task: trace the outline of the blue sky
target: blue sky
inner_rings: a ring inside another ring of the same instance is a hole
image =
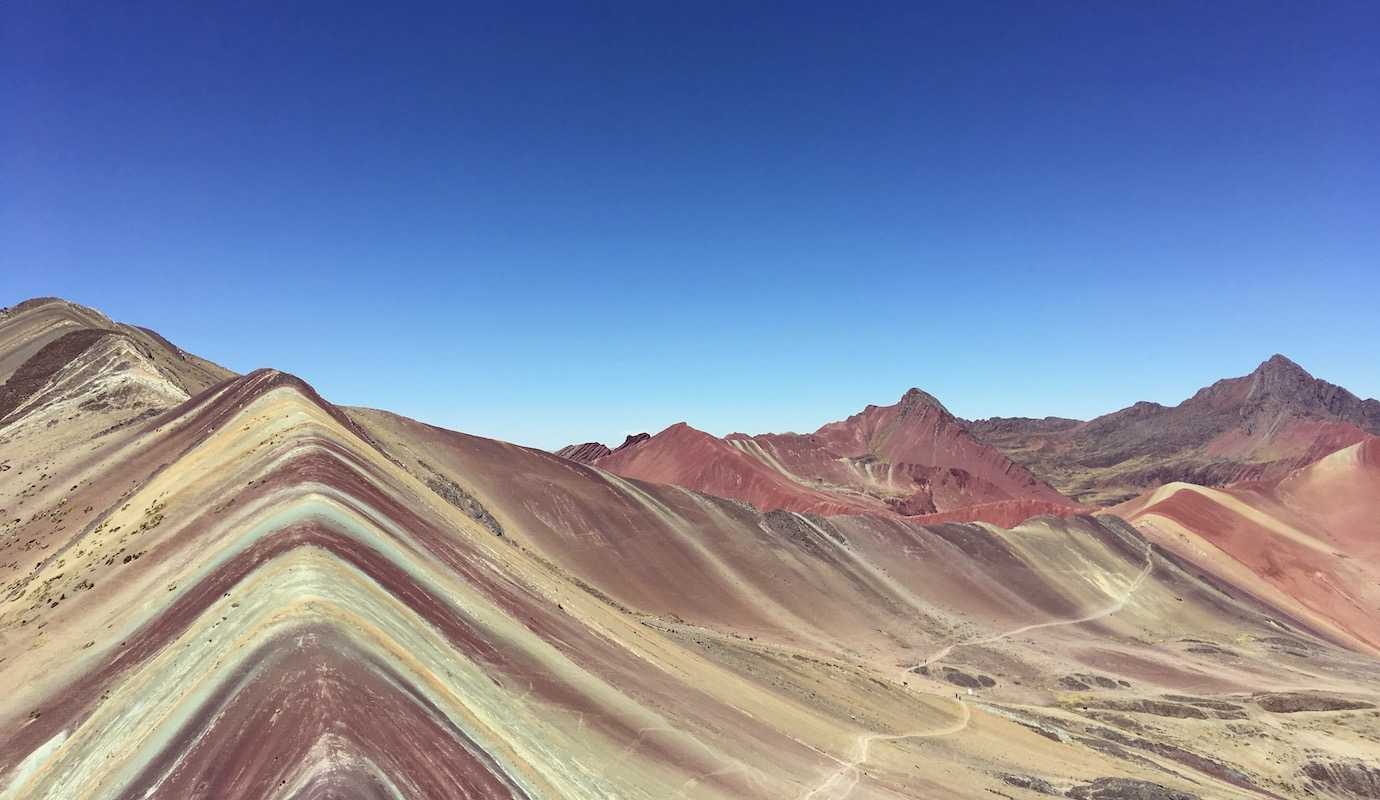
[[[457,429],[548,447],[686,421],[713,432],[807,429],[920,385],[961,415],[1096,415],[1142,399],[1175,403],[1214,378],[1242,374],[1276,351],[1364,396],[1380,396],[1380,54],[1380,10],[1372,3],[1103,4],[564,4],[493,7],[244,3],[216,12],[185,4],[15,2],[0,9],[0,304],[53,293],[101,308],[237,370],[272,365],[304,376],[335,402],[382,407]]]

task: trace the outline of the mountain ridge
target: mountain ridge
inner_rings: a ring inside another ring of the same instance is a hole
[[[1179,480],[1215,485],[1279,476],[1380,431],[1380,400],[1362,400],[1340,386],[1315,378],[1288,357],[1275,353],[1246,376],[1216,380],[1174,407],[1144,400],[1093,419],[1000,417],[969,421],[954,416],[936,397],[911,387],[891,406],[870,405],[842,420],[825,424],[812,434],[731,434],[721,438],[761,464],[753,464],[720,452],[711,466],[696,467],[694,458],[708,456],[704,439],[694,455],[683,453],[679,465],[670,437],[649,437],[620,446],[620,450],[651,440],[655,454],[612,456],[614,451],[598,443],[570,446],[556,452],[631,477],[676,484],[773,508],[829,513],[876,510],[876,500],[903,516],[942,515],[934,518],[962,518],[981,519],[985,509],[1004,509],[998,521],[1010,524],[1016,509],[1037,507],[1047,513],[1074,513],[1083,507],[1119,503],[1154,485]],[[888,479],[879,484],[868,471],[876,463],[913,472],[917,468],[951,468],[950,482],[982,487],[958,492],[940,489],[936,500],[931,474],[903,487]],[[865,474],[850,473],[831,463],[851,459]],[[820,499],[820,492],[834,496],[836,503]],[[769,478],[760,465],[781,475]]]
[[[679,422],[648,438],[631,439],[615,450],[585,445],[571,446],[556,452],[624,476],[671,484],[747,502],[765,510],[779,509],[828,515],[882,511],[908,516],[944,513],[949,517],[1011,523],[1016,509],[1037,507],[1040,513],[1076,513],[1081,509],[1001,454],[969,435],[964,424],[931,395],[913,387],[891,406],[870,405],[841,421],[826,423],[813,433],[733,434],[720,438]],[[1015,500],[1039,501],[1033,505],[1005,502]]]
[[[1179,513],[1180,485],[1135,526],[1114,515],[1040,516],[1010,527],[903,516],[884,509],[836,515],[770,510],[373,410],[334,405],[303,379],[271,368],[225,377],[188,397],[162,370],[197,372],[160,344],[146,357],[128,338],[95,331],[90,348],[73,348],[0,429],[0,684],[0,798],[227,798],[419,797],[724,800],[986,798],[1054,785],[1071,797],[1227,798],[1318,796],[1349,782],[1359,727],[1380,703],[1380,665],[1366,645],[1375,623],[1272,577],[1270,563],[1231,567],[1194,528],[1184,549],[1150,526]],[[1350,526],[1374,524],[1376,449],[1355,448],[1321,461],[1303,478],[1256,490],[1262,514],[1293,501],[1306,520],[1270,535],[1352,556],[1324,558],[1343,591],[1374,581],[1372,539]],[[887,453],[948,455],[967,440],[927,436],[951,430],[939,408],[872,407],[835,435],[863,449],[838,465],[883,485],[957,470],[883,462]],[[723,440],[676,424],[664,436],[763,465],[795,444],[817,453],[808,437]],[[76,323],[50,328],[52,308],[20,335],[0,319],[0,359],[28,363],[39,328],[59,339]],[[623,457],[655,440],[635,437]],[[1345,504],[1317,503],[1344,489]]]
[[[1342,387],[1317,378],[1287,357],[1275,354],[1244,376],[1218,380],[1173,407],[1143,401],[1087,421],[1051,423],[1024,418],[992,418],[969,423],[974,434],[1080,501],[1095,504],[1119,503],[1153,486],[1177,480],[1220,486],[1237,481],[1277,477],[1370,435],[1380,434],[1380,401],[1360,399]]]

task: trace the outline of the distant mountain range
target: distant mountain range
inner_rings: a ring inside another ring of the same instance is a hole
[[[733,434],[720,439],[680,422],[653,436],[633,436],[615,450],[593,443],[571,446],[557,452],[627,477],[672,484],[749,503],[766,510],[779,509],[828,515],[867,512],[887,512],[916,518],[963,509],[958,517],[1010,525],[1036,513],[1069,514],[1081,509],[993,447],[976,440],[962,423],[929,394],[913,388],[892,406],[870,406],[844,420],[825,425],[812,434]]]
[[[1215,487],[1236,481],[1280,477],[1327,454],[1380,433],[1380,400],[1361,400],[1343,388],[1316,378],[1285,356],[1274,355],[1248,375],[1217,381],[1172,408],[1145,401],[1086,422],[1063,419],[996,418],[968,423],[973,436],[993,446],[1079,502],[1102,505],[1120,502],[1161,484],[1181,480]]]
[[[808,434],[732,434],[721,439],[679,423],[655,435],[634,435],[614,450],[598,443],[573,444],[556,453],[631,478],[672,484],[748,502],[762,508],[830,514],[882,511],[934,521],[981,520],[1009,526],[1037,513],[1063,515],[1124,501],[1165,482],[1186,481],[1215,486],[1242,480],[1277,477],[1380,432],[1380,401],[1359,399],[1344,389],[1315,378],[1284,356],[1275,355],[1246,377],[1221,380],[1173,408],[1144,402],[1090,421],[1056,418],[996,418],[966,422],[949,413],[939,401],[919,389],[910,389],[896,405],[874,406]]]

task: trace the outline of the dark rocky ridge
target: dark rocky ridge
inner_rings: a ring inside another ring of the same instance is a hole
[[[1307,779],[1319,790],[1331,795],[1352,798],[1367,799],[1380,797],[1380,764],[1369,764],[1358,761],[1311,761],[1304,766],[1303,772]]]
[[[1309,693],[1301,692],[1276,692],[1256,695],[1253,699],[1256,704],[1267,711],[1274,713],[1290,713],[1362,710],[1374,708],[1374,704],[1367,702],[1344,697],[1316,692]]]
[[[645,432],[627,435],[623,443],[612,449],[598,442],[590,442],[569,445],[554,452],[554,454],[563,458],[584,463],[593,463],[598,459],[650,439],[651,435]]]
[[[1087,784],[1076,787],[1070,791],[1068,796],[1077,800],[1197,800],[1197,796],[1189,793],[1173,790],[1156,783],[1135,779],[1106,777],[1097,779]]]
[[[607,446],[597,442],[588,442],[579,444],[572,444],[555,451],[554,454],[563,458],[584,463],[589,463],[612,452]]]

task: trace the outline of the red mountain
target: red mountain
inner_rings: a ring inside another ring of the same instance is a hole
[[[963,424],[929,394],[913,388],[892,406],[870,406],[843,421],[826,424],[813,434],[732,434],[722,439],[679,423],[647,439],[624,444],[616,452],[578,459],[625,477],[677,485],[710,494],[748,502],[759,508],[830,514],[888,511],[907,516],[946,513],[946,519],[978,519],[1009,524],[1037,513],[1072,513],[1079,508],[994,448],[975,440]],[[589,444],[565,448],[559,454],[581,456],[597,451]]]
[[[1255,596],[1275,603],[1323,631],[1332,628],[1338,641],[1352,641],[1380,653],[1380,519],[1380,438],[1368,437],[1309,465],[1269,480],[1240,482],[1217,490],[1185,483],[1169,483],[1116,508],[1116,513],[1133,522],[1156,543],[1187,558]]]

